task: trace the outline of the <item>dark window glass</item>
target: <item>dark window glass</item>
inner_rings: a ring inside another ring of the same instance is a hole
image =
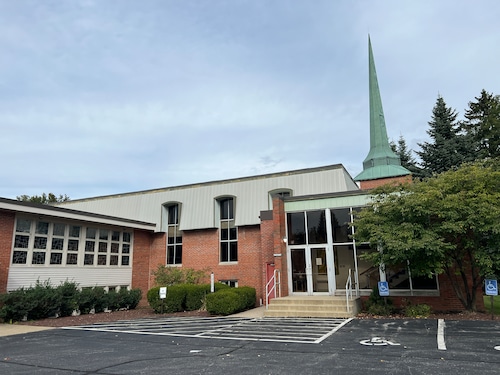
[[[117,243],[112,243],[111,246],[111,253],[118,253],[119,251],[119,244]]]
[[[107,243],[105,242],[99,242],[99,244],[98,251],[102,253],[103,252],[107,252]]]
[[[130,253],[130,245],[126,244],[123,244],[122,248],[122,252],[123,254],[127,254]]]
[[[93,265],[94,261],[94,255],[92,254],[85,254],[84,259],[84,265]]]
[[[120,237],[120,232],[116,231],[114,231],[112,232],[112,236],[111,240],[114,241],[119,241]]]
[[[45,252],[33,252],[32,264],[45,264]]]
[[[107,240],[109,235],[109,234],[108,230],[104,230],[102,229],[100,230],[99,231],[99,239],[102,240]]]
[[[237,248],[237,242],[230,242],[229,244],[230,246],[229,261],[234,262],[235,262],[238,260],[237,253],[238,255]]]
[[[53,238],[52,241],[51,249],[54,250],[63,250],[64,243],[64,239],[62,238]]]
[[[45,237],[35,237],[34,244],[34,248],[37,249],[46,249],[47,247],[47,238]]]
[[[62,264],[62,253],[51,253],[50,258],[50,264]]]
[[[228,242],[223,242],[219,245],[221,245],[221,257],[220,261],[223,262],[227,262],[229,261],[229,257],[228,246],[229,248]]]
[[[79,240],[69,240],[68,243],[68,251],[78,251],[79,244]]]
[[[130,241],[131,236],[130,233],[124,232],[123,235],[123,242],[125,242],[129,243]]]
[[[129,256],[122,256],[122,265],[124,266],[128,266],[129,264]]]
[[[111,255],[110,258],[110,265],[118,265],[118,256],[116,255]]]
[[[53,235],[56,236],[64,236],[65,232],[65,224],[55,223],[53,226]]]
[[[88,252],[93,252],[95,248],[95,242],[93,241],[86,241],[85,246],[85,251]]]
[[[171,225],[176,225],[179,223],[178,216],[178,205],[170,205],[172,206],[168,206],[168,224]]]
[[[27,260],[27,252],[25,251],[14,251],[13,254],[13,258],[12,263],[15,264],[26,264]]]
[[[305,222],[304,217],[304,212],[297,212],[295,213],[287,213],[288,238],[288,242],[290,245],[299,244],[305,244],[306,242]]]
[[[339,209],[331,210],[331,215],[333,231],[333,242],[351,242],[350,236],[351,232],[349,225],[350,221],[351,221],[349,209],[345,208],[346,209]]]
[[[30,231],[31,224],[31,220],[23,219],[17,219],[16,228],[16,232],[27,233],[31,232]]]
[[[86,233],[86,238],[91,239],[95,239],[97,232],[98,231],[94,228],[87,228]]]
[[[221,220],[230,220],[234,218],[233,205],[233,199],[231,198],[226,198],[228,199],[224,199],[220,200],[220,216]]]
[[[20,235],[16,235],[15,237],[14,246],[16,248],[28,248],[29,240],[29,236]]]
[[[73,253],[69,253],[68,255],[67,253],[67,259],[66,264],[70,265],[74,265],[77,264],[78,254]]]
[[[80,226],[71,226],[69,232],[69,236],[74,238],[78,238],[80,235]]]
[[[314,244],[325,243],[327,242],[326,229],[325,210],[319,211],[311,211],[307,212],[308,239],[308,244]]]
[[[36,225],[36,234],[43,234],[47,235],[48,234],[48,230],[49,224],[48,222],[37,222]]]
[[[107,263],[107,256],[105,255],[98,255],[98,260],[97,264],[100,265],[106,265]]]

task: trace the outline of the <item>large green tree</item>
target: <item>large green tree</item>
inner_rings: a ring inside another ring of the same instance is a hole
[[[481,287],[484,277],[500,276],[500,158],[465,164],[456,170],[447,171],[428,179],[397,187],[385,186],[373,191],[373,203],[363,209],[355,219],[354,224],[356,231],[355,238],[360,241],[366,241],[379,250],[367,256],[375,264],[393,266],[408,262],[412,275],[419,276],[439,274],[445,273],[464,309],[476,311],[477,290]]]
[[[483,89],[480,96],[475,98],[477,101],[469,102],[469,106],[464,115],[466,120],[462,122],[461,126],[470,138],[472,143],[471,150],[476,153],[476,158],[495,157],[500,156],[500,96],[489,93]]]
[[[23,195],[19,196],[16,197],[18,201],[31,202],[45,204],[51,204],[60,202],[64,202],[69,200],[69,197],[66,195],[62,195],[56,196],[55,194],[51,193],[45,194],[47,193],[43,193],[40,196],[36,195],[31,196],[27,195]]]
[[[421,150],[416,152],[421,160],[421,165],[425,176],[429,177],[434,174],[443,172],[458,167],[465,162],[474,160],[475,156],[467,143],[467,138],[460,133],[460,125],[457,120],[458,113],[453,109],[447,106],[443,98],[439,95],[432,111],[432,117],[429,123],[430,128],[426,131],[430,138],[430,142],[419,143]]]

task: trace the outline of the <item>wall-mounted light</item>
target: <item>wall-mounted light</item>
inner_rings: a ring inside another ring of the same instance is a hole
[[[286,242],[288,241],[286,237],[284,237],[283,240],[284,243],[288,243]]]

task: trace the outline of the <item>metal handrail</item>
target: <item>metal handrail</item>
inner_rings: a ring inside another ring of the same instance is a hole
[[[265,300],[266,310],[268,309],[268,301],[269,297],[274,290],[275,294],[275,297],[281,297],[281,280],[280,271],[275,269],[273,273],[273,275],[266,285],[266,296]],[[272,286],[269,290],[269,287],[272,283]],[[276,287],[278,284],[278,290]],[[278,294],[276,294],[276,291],[278,291]]]
[[[347,308],[347,312],[350,312],[350,299],[352,302],[352,286],[351,269],[349,269],[348,273],[348,277],[346,283],[346,296]]]

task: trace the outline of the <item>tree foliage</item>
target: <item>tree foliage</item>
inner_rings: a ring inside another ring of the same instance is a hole
[[[411,172],[413,177],[418,178],[423,177],[423,173],[422,169],[418,166],[411,149],[409,149],[403,136],[400,136],[398,140],[397,144],[393,142],[390,143],[391,148],[400,158],[402,166],[407,169]]]
[[[393,266],[409,261],[411,273],[416,276],[439,274],[446,274],[458,298],[466,309],[472,311],[476,309],[476,291],[481,287],[484,277],[500,276],[500,171],[500,158],[465,164],[461,167],[412,184],[395,187],[385,186],[373,191],[373,203],[362,210],[354,222],[357,241],[366,241],[381,251],[372,253],[368,256],[375,264]]]
[[[71,199],[66,195],[62,195],[56,196],[55,194],[51,193],[45,194],[47,193],[44,193],[40,196],[36,195],[31,196],[27,195],[23,195],[19,196],[16,197],[18,201],[29,202],[44,204],[50,204],[69,201]]]
[[[421,150],[416,152],[421,160],[421,164],[425,176],[429,177],[436,173],[440,173],[458,167],[465,162],[474,160],[476,156],[472,151],[469,144],[467,142],[469,138],[460,133],[460,125],[457,120],[458,113],[453,109],[447,106],[443,98],[439,95],[432,111],[432,120],[428,123],[430,127],[427,133],[432,141],[429,142],[419,143]]]
[[[467,119],[461,123],[462,128],[470,138],[472,145],[471,150],[476,153],[477,158],[496,157],[500,156],[500,96],[489,93],[483,89],[480,96],[475,98],[476,102],[469,102],[469,107],[466,111],[464,117]]]

